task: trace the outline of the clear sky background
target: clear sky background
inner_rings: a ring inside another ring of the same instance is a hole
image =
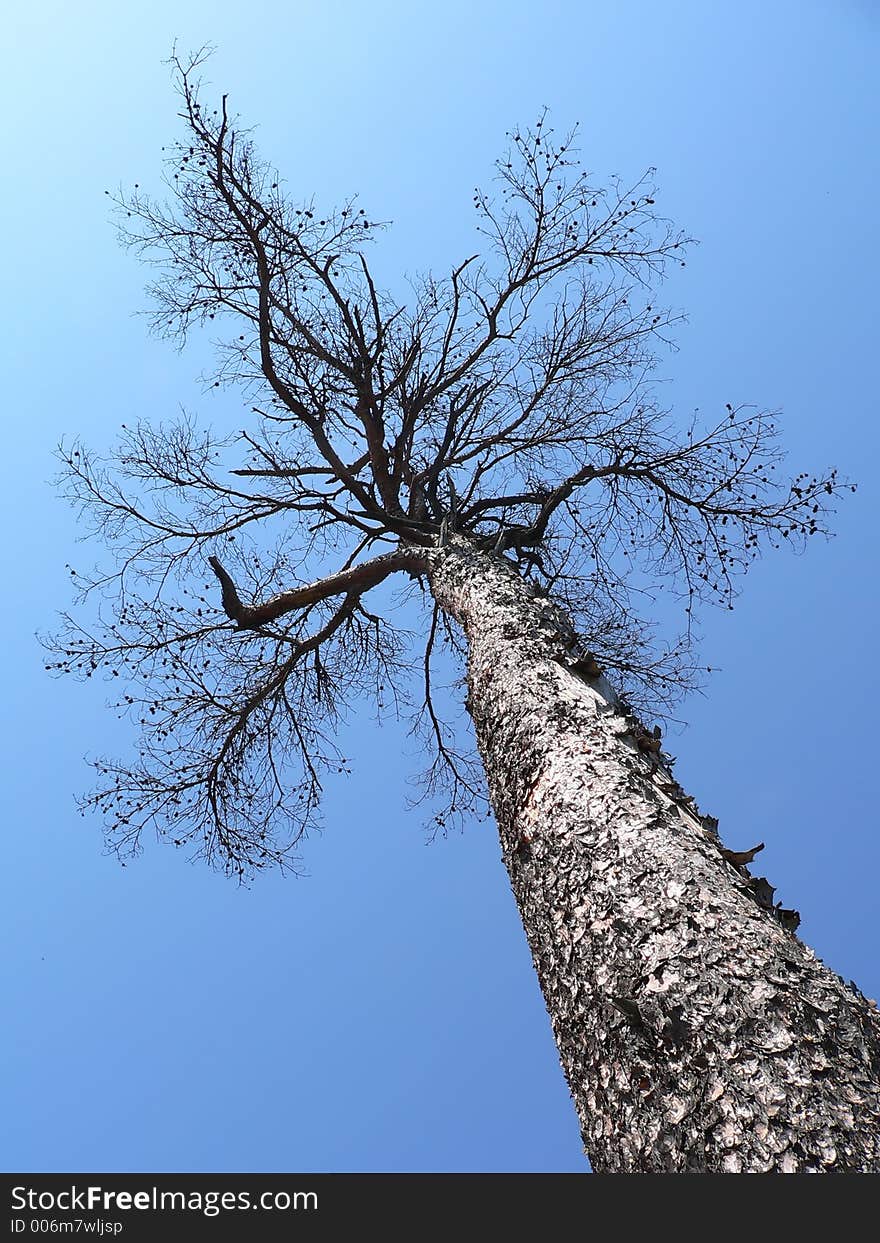
[[[245,890],[155,844],[126,870],[102,853],[99,823],[78,817],[72,797],[91,781],[83,754],[124,749],[127,732],[106,707],[103,686],[50,681],[33,635],[70,601],[65,563],[85,560],[70,514],[51,491],[52,449],[63,434],[107,446],[121,422],[174,415],[181,403],[206,418],[235,410],[235,395],[202,393],[200,349],[181,355],[145,333],[142,267],[116,246],[103,191],[120,183],[158,186],[162,145],[178,134],[165,59],[171,46],[218,45],[206,75],[249,123],[295,194],[333,202],[356,190],[370,215],[395,221],[375,252],[380,273],[447,267],[473,251],[472,186],[487,182],[507,129],[550,106],[557,129],[581,120],[583,161],[600,175],[658,169],[659,207],[702,242],[665,293],[691,317],[662,373],[681,417],[745,401],[783,410],[793,471],[834,464],[861,485],[840,507],[836,540],[763,561],[749,577],[735,613],[704,614],[704,656],[721,671],[684,707],[677,773],[736,849],[767,842],[760,863],[785,904],[801,908],[803,937],[830,966],[877,997],[878,564],[877,255],[877,92],[880,10],[869,0],[670,2],[444,0],[442,4],[338,0],[34,3],[6,14],[3,59],[3,517],[4,801],[0,1168],[12,1171],[583,1171],[578,1128],[491,824],[430,844],[405,799],[419,760],[403,733],[355,722],[345,752],[358,757],[352,777],[328,788],[324,831],[306,843],[307,878],[264,877]]]

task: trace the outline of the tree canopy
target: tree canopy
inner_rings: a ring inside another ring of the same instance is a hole
[[[134,189],[113,196],[124,240],[152,267],[153,328],[183,346],[194,327],[218,332],[212,386],[235,385],[249,408],[241,431],[222,437],[190,418],[124,427],[118,443],[105,457],[76,442],[61,446],[63,488],[111,558],[92,572],[72,571],[80,603],[49,644],[54,672],[119,679],[119,705],[141,729],[134,761],[98,759],[98,785],[82,804],[105,815],[109,841],[122,857],[138,850],[145,827],[240,876],[270,864],[295,865],[297,843],[314,819],[325,771],[347,767],[334,738],[339,719],[364,696],[412,710],[430,747],[428,789],[446,788],[449,807],[463,813],[483,797],[479,764],[437,709],[431,678],[440,647],[461,652],[461,637],[431,598],[418,550],[434,549],[454,533],[490,556],[503,556],[571,619],[580,645],[635,701],[662,712],[695,680],[691,622],[698,603],[732,604],[739,576],[766,546],[801,545],[825,527],[829,501],[843,486],[834,470],[786,476],[775,415],[728,404],[709,423],[682,422],[660,402],[652,377],[681,317],[656,301],[663,276],[683,259],[690,239],[657,212],[653,170],[633,183],[597,180],[578,160],[575,132],[557,139],[546,115],[511,133],[490,191],[475,190],[476,248],[443,275],[410,277],[405,301],[375,280],[368,258],[384,227],[352,198],[336,208],[293,196],[222,100],[214,110],[202,101],[199,56],[174,62],[185,136],[168,151],[165,199]],[[368,600],[368,592],[396,573],[425,615],[418,635],[403,627],[400,610]],[[657,590],[681,596],[684,632],[663,644],[650,618]]]

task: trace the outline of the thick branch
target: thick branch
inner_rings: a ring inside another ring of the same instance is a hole
[[[421,573],[427,568],[425,559],[412,549],[399,549],[343,571],[320,579],[310,584],[281,593],[261,604],[250,606],[243,605],[231,578],[216,556],[209,557],[208,561],[221,586],[221,597],[224,610],[229,618],[237,623],[238,629],[257,629],[296,609],[316,603],[342,593],[360,593],[377,585],[391,574],[402,570],[412,573]]]

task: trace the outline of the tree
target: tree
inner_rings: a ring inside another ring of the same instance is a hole
[[[512,135],[494,196],[475,191],[481,249],[442,278],[419,277],[402,298],[382,288],[365,256],[380,227],[353,199],[334,211],[293,202],[222,103],[214,112],[200,101],[197,58],[175,62],[186,135],[169,156],[167,204],[134,190],[116,197],[124,239],[156,266],[154,328],[184,343],[192,327],[228,323],[211,384],[239,386],[251,404],[247,428],[226,437],[201,430],[193,420],[128,427],[108,460],[75,443],[61,448],[66,492],[116,559],[110,567],[79,575],[80,607],[53,641],[52,671],[120,679],[121,705],[142,729],[135,761],[98,760],[98,786],[82,804],[105,815],[109,842],[122,858],[138,851],[148,828],[241,879],[266,866],[295,867],[297,845],[315,818],[324,773],[347,766],[333,739],[340,716],[365,695],[405,707],[414,673],[423,688],[414,714],[431,750],[425,791],[440,802],[436,827],[490,805],[592,1164],[596,1170],[855,1170],[880,1168],[880,1022],[874,1005],[824,966],[795,935],[799,918],[749,866],[762,846],[733,851],[674,778],[660,729],[642,721],[669,708],[696,676],[690,648],[692,611],[705,600],[732,606],[737,579],[765,546],[799,545],[824,529],[829,499],[846,487],[834,471],[785,480],[775,418],[730,405],[712,425],[679,428],[650,385],[653,367],[677,320],[651,292],[689,241],[656,213],[651,178],[599,188],[543,118]],[[478,757],[455,736],[434,693],[438,658],[463,662]],[[682,597],[686,632],[664,648],[638,611],[658,590]],[[372,603],[394,581],[423,627],[417,644],[403,628],[399,606]]]

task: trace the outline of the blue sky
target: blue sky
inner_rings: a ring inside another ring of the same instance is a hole
[[[263,878],[246,891],[156,845],[126,870],[102,854],[99,824],[78,817],[72,797],[90,781],[83,754],[124,748],[126,736],[97,687],[50,681],[33,636],[69,599],[65,564],[83,557],[71,515],[51,491],[52,448],[63,434],[106,446],[122,421],[173,415],[182,404],[207,419],[231,417],[236,397],[202,393],[200,349],[180,355],[145,333],[142,268],[116,246],[103,191],[123,183],[158,184],[162,145],[176,136],[175,105],[164,60],[173,44],[218,46],[207,75],[250,123],[296,194],[334,201],[356,190],[370,214],[395,221],[376,249],[376,269],[391,282],[407,271],[444,268],[473,251],[472,186],[486,182],[507,130],[549,106],[559,129],[579,119],[584,162],[600,175],[658,169],[661,209],[702,241],[665,295],[690,314],[676,355],[663,364],[667,397],[683,414],[744,401],[782,410],[794,471],[833,463],[861,485],[840,507],[834,541],[763,561],[749,577],[735,613],[703,614],[705,662],[721,669],[684,710],[677,773],[737,849],[766,841],[761,863],[783,902],[802,910],[802,935],[832,967],[877,997],[876,646],[878,521],[876,355],[877,60],[880,18],[870,1],[697,3],[520,3],[203,3],[35,3],[6,18],[4,190],[4,442],[5,859],[1,877],[4,1112],[0,1167],[9,1170],[451,1170],[576,1171],[584,1168],[578,1131],[491,824],[430,844],[405,795],[418,766],[412,743],[395,729],[355,720],[345,743],[355,773],[327,790],[324,831],[306,845],[307,878]]]

